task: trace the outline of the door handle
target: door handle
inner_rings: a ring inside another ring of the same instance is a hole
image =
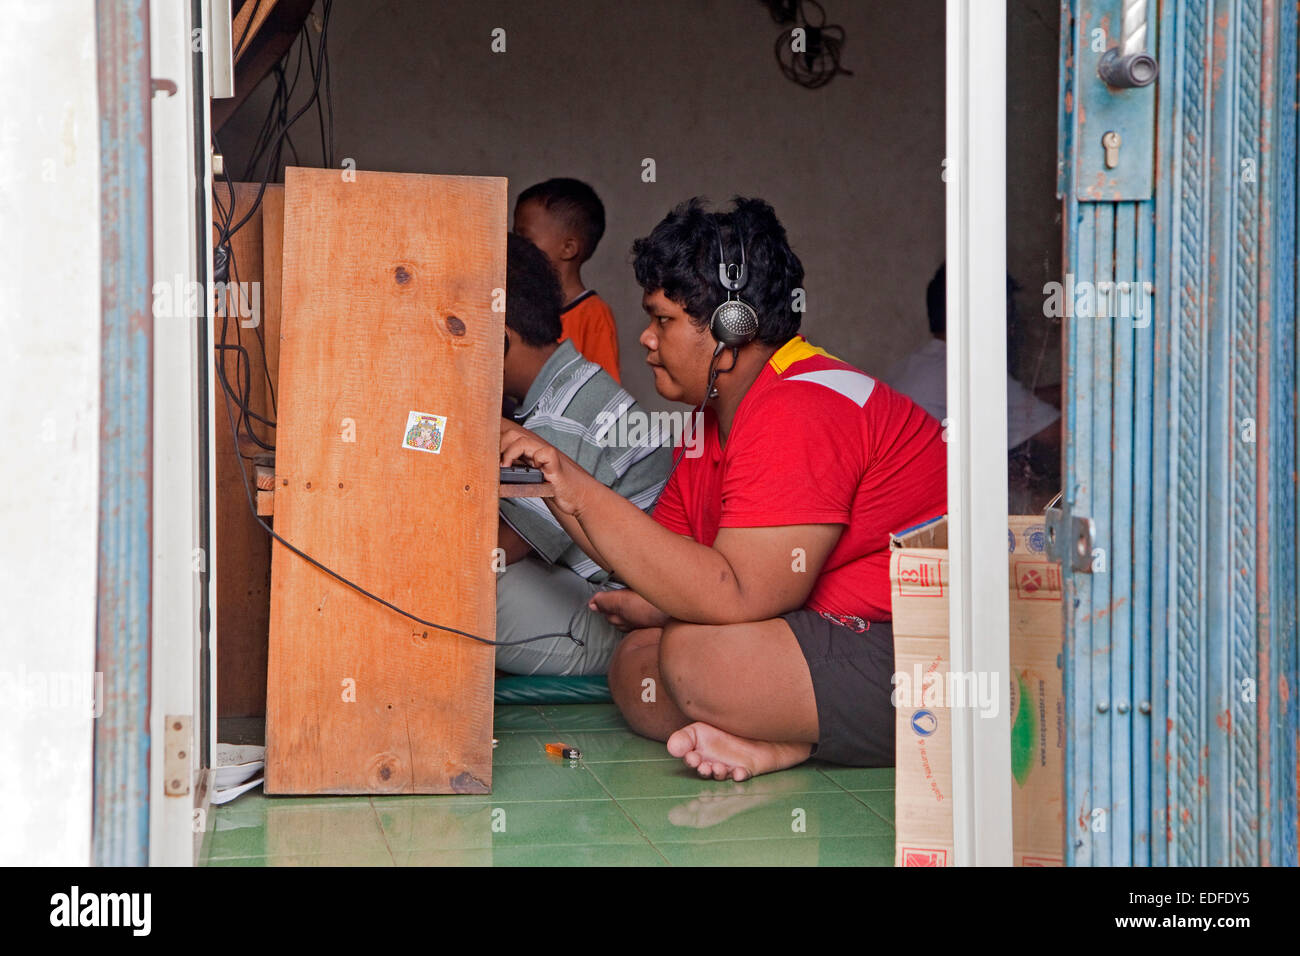
[[[1121,38],[1118,46],[1113,46],[1104,53],[1098,65],[1098,74],[1110,88],[1123,89],[1147,86],[1155,80],[1158,72],[1157,60],[1146,51],[1148,28],[1148,0],[1121,0],[1122,5]]]

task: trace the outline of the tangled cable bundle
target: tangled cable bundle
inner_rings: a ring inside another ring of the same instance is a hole
[[[851,71],[841,67],[840,60],[846,38],[844,28],[837,24],[827,24],[825,8],[816,0],[763,0],[775,22],[790,28],[777,35],[774,52],[779,67],[787,79],[808,89],[816,89],[826,85],[838,74],[853,75]],[[818,23],[810,23],[805,10],[807,6],[815,7]],[[800,49],[796,51],[796,30],[801,30]]]

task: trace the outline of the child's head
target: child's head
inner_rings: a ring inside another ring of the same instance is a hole
[[[593,189],[585,183],[571,178],[554,178],[530,187],[522,192],[517,200],[514,213],[514,230],[540,248],[558,269],[566,262],[578,267],[592,256],[604,232],[605,214],[603,205]]]
[[[531,347],[543,347],[555,344],[562,334],[560,311],[563,305],[560,283],[545,255],[529,240],[513,232],[507,235],[507,272],[505,324],[516,339]]]
[[[544,361],[554,350],[562,333],[561,311],[563,298],[560,282],[546,256],[528,240],[513,232],[507,235],[507,264],[503,388],[504,394],[520,401],[524,398]]]

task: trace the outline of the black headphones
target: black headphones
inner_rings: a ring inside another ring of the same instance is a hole
[[[714,224],[717,231],[719,247],[719,279],[727,293],[727,298],[715,308],[710,321],[710,332],[719,343],[718,352],[723,348],[736,349],[754,340],[758,332],[757,312],[737,295],[747,282],[747,269],[745,258],[743,233],[737,224],[737,234],[740,244],[740,262],[738,266],[727,262],[720,229],[715,218]]]

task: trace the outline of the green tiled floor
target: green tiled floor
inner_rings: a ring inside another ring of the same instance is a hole
[[[892,865],[893,855],[893,769],[843,769],[815,762],[741,783],[706,781],[667,754],[663,745],[632,735],[611,704],[496,707],[493,794],[484,796],[268,797],[255,790],[212,810],[201,862],[213,866],[439,866]],[[545,754],[544,744],[556,739],[582,750],[581,761],[560,760]]]

